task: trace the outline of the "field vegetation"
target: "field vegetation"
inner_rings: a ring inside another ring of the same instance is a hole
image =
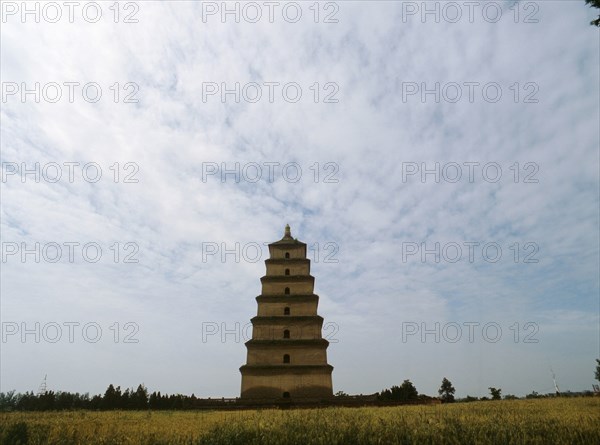
[[[244,444],[320,444],[324,445],[373,444],[580,444],[600,444],[600,398],[596,397],[509,400],[388,407],[223,411],[93,411],[11,412],[0,413],[0,436],[2,444],[101,445],[123,445]]]

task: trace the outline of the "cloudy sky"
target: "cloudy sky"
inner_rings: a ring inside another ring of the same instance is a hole
[[[308,244],[328,349],[335,391],[368,394],[410,379],[421,393],[435,395],[443,377],[451,379],[459,395],[487,395],[489,385],[501,388],[504,395],[553,392],[552,369],[561,390],[591,390],[599,347],[599,31],[588,24],[595,14],[581,1],[521,2],[320,2],[229,3],[209,2],[81,2],[72,9],[63,3],[30,2],[24,14],[21,2],[3,2],[1,30],[1,238],[1,390],[35,391],[47,373],[48,389],[100,393],[111,383],[130,388],[143,382],[151,391],[229,397],[238,396],[249,321],[255,314],[268,243],[280,239],[288,222],[294,236]]]

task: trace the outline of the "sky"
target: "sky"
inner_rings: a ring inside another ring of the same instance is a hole
[[[239,397],[242,366],[268,254],[266,244],[281,239],[287,222],[294,236],[307,244],[333,373],[334,391],[367,395],[410,379],[421,394],[436,395],[443,377],[450,379],[458,397],[487,395],[491,386],[505,394],[554,393],[553,373],[561,391],[591,390],[600,349],[599,156],[599,30],[588,24],[596,15],[583,1],[493,2],[140,2],[56,2],[2,3],[1,40],[1,322],[0,391],[36,391],[46,375],[48,390],[101,394],[109,384],[204,397]]]

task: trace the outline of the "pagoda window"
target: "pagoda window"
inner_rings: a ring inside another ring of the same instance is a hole
[[[288,275],[290,275],[290,269],[285,269],[285,273],[286,277]]]
[[[283,392],[283,398],[290,398],[290,393],[288,392]]]
[[[286,294],[284,295],[289,295],[290,293],[290,288],[288,287],[286,287],[284,293]]]
[[[290,258],[290,256],[289,252],[286,252],[285,254],[285,258],[288,259]]]
[[[284,315],[290,315],[290,309],[289,307],[285,307],[284,310]]]
[[[283,334],[283,338],[285,339],[289,339],[290,337],[290,331],[286,329],[287,330],[284,330]]]
[[[283,357],[283,363],[290,363],[290,356],[289,354],[285,354]]]

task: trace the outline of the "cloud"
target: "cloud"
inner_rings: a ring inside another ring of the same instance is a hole
[[[334,386],[350,393],[370,393],[410,377],[421,392],[434,394],[442,378],[440,361],[460,394],[484,395],[490,385],[520,394],[546,388],[536,380],[552,362],[565,388],[588,389],[598,344],[598,44],[585,6],[558,2],[539,4],[538,23],[516,22],[506,3],[499,23],[490,23],[480,16],[451,23],[406,15],[401,3],[338,3],[337,23],[316,22],[304,3],[302,21],[290,23],[277,14],[273,22],[202,18],[202,6],[193,2],[139,3],[138,23],[115,23],[107,8],[101,22],[23,23],[11,16],[2,27],[2,82],[61,84],[63,96],[57,103],[20,101],[18,93],[2,103],[2,241],[31,249],[40,242],[40,263],[30,253],[22,263],[20,252],[2,263],[2,321],[43,327],[53,322],[99,323],[104,334],[98,343],[88,342],[80,330],[74,342],[8,338],[2,349],[2,390],[34,390],[45,373],[53,389],[99,393],[110,383],[131,387],[145,381],[149,389],[209,396],[236,396],[240,387],[238,367],[246,361],[243,339],[220,333],[202,341],[202,329],[208,322],[237,333],[254,316],[267,252],[263,244],[280,239],[285,223],[308,247],[322,315],[332,324],[329,358],[334,367]],[[435,325],[497,322],[504,334],[496,344],[479,334],[474,342],[401,340],[407,322],[433,329]],[[513,342],[514,327],[537,326],[539,343]],[[98,262],[87,261],[82,246],[96,242],[103,250]],[[102,97],[93,104],[82,92],[93,81],[101,88]],[[136,323],[138,343],[123,343],[126,322]],[[41,177],[7,174],[10,167],[33,169],[37,161]],[[485,243],[497,243],[503,255],[493,263],[483,250]],[[46,180],[50,162],[58,164],[63,175],[57,183]],[[47,262],[52,242],[64,247],[60,262]],[[79,243],[70,262],[63,243]],[[456,244],[463,250],[459,262],[448,261]],[[456,183],[445,179],[458,165],[462,176]],[[503,92],[497,103],[489,100],[497,83]],[[72,103],[65,82],[78,82]],[[408,244],[419,247],[417,254],[405,256]],[[455,104],[449,101],[459,86],[462,96]],[[290,100],[299,86],[303,93],[297,102]],[[102,170],[98,182],[89,181],[98,168]],[[470,261],[468,243],[478,243]]]

